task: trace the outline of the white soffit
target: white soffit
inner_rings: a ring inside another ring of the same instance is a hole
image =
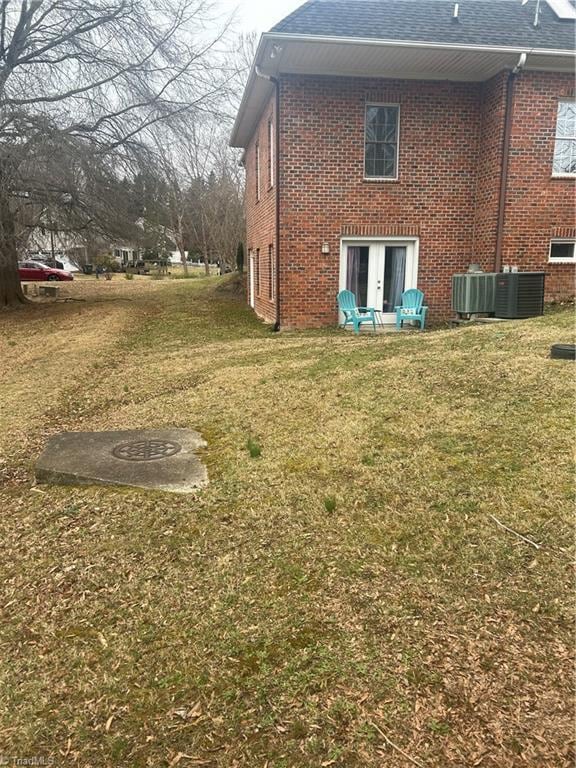
[[[314,44],[295,41],[277,51],[273,60],[263,58],[262,70],[271,74],[281,72],[285,74],[306,74],[353,77],[357,76],[414,79],[442,79],[472,81],[482,81],[491,77],[502,69],[515,63],[518,57],[507,52],[498,53],[474,50],[450,49],[436,49],[390,46],[367,46],[360,44],[349,44],[344,46],[335,42],[318,42]]]

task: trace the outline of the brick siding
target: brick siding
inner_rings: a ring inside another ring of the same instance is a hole
[[[552,169],[558,101],[563,98],[574,98],[574,78],[569,74],[528,72],[520,75],[516,83],[507,198],[503,246],[503,264],[516,265],[522,270],[546,271],[547,299],[560,299],[574,296],[574,264],[548,264],[550,241],[554,237],[576,238],[575,195],[576,179],[552,177]]]
[[[497,227],[501,178],[501,167],[505,114],[506,87],[508,76],[508,72],[502,72],[481,86],[480,97],[480,121],[478,141],[474,227],[473,238],[473,251],[476,263],[480,264],[485,271],[493,271],[496,251]]]
[[[339,287],[340,237],[350,236],[402,236],[419,238],[418,286],[424,291],[432,320],[446,319],[450,314],[451,275],[466,270],[474,260],[490,271],[494,264],[507,72],[485,83],[465,83],[283,75],[281,82],[280,290],[282,327],[310,327],[337,323],[336,296]],[[548,264],[549,241],[554,232],[572,232],[574,227],[573,197],[574,179],[551,179],[557,99],[570,94],[571,77],[556,74],[527,72],[517,78],[502,261],[523,269],[546,269],[548,299],[573,294],[573,265]],[[275,243],[275,199],[267,184],[267,126],[274,109],[272,99],[266,108],[246,153],[247,248],[260,251],[261,295],[256,297],[256,312],[266,320],[274,321],[274,301],[269,301],[268,246]],[[399,178],[394,181],[368,181],[364,179],[364,115],[366,102],[400,104]],[[254,165],[256,139],[260,146],[261,200],[256,204]],[[330,254],[321,254],[322,243],[329,243]]]
[[[259,276],[260,292],[255,279],[255,312],[267,322],[275,322],[275,302],[274,291],[271,285],[273,274],[269,264],[269,250],[271,245],[273,258],[276,248],[276,195],[275,184],[279,181],[274,173],[273,186],[270,186],[269,163],[269,142],[268,125],[270,120],[275,126],[275,98],[274,93],[265,108],[245,154],[246,183],[245,196],[246,224],[247,228],[246,245],[247,249],[246,264],[247,295],[249,298],[250,276],[250,253],[253,257],[256,271]],[[260,167],[260,197],[257,201],[256,174],[256,147],[257,143],[259,147]],[[259,252],[259,265],[255,264]]]

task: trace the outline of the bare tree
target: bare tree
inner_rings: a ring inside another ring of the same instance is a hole
[[[210,275],[210,240],[211,212],[207,203],[207,180],[210,174],[216,148],[222,140],[218,127],[213,120],[206,123],[192,126],[193,141],[183,148],[182,159],[188,175],[189,183],[190,214],[187,220],[187,227],[189,239],[202,255],[206,275]]]
[[[80,208],[85,226],[93,222],[94,212],[90,203],[93,174],[103,183],[104,170],[114,175],[122,167],[127,173],[138,159],[144,132],[161,122],[184,116],[218,113],[226,89],[233,83],[234,73],[226,68],[220,55],[227,24],[220,25],[220,31],[209,36],[205,31],[219,23],[212,6],[205,0],[0,0],[0,308],[24,301],[18,278],[16,224],[22,201],[52,208],[72,220]],[[66,174],[62,174],[57,159],[65,157]]]
[[[174,136],[167,135],[166,126],[162,127],[153,132],[152,139],[154,146],[154,160],[157,171],[162,181],[165,192],[165,213],[168,223],[168,233],[178,249],[184,274],[188,273],[186,254],[186,221],[190,214],[189,176],[187,166],[178,158],[177,145],[174,147]],[[180,137],[177,131],[176,137]]]
[[[188,241],[202,253],[206,272],[208,275],[210,261],[216,261],[222,266],[234,268],[238,242],[243,239],[244,229],[243,197],[244,191],[243,177],[240,169],[238,152],[228,147],[229,122],[204,121],[191,127],[191,141],[180,147],[177,160],[186,194],[183,198],[184,225]]]
[[[242,95],[248,76],[254,62],[259,40],[259,35],[254,31],[248,33],[244,33],[237,36],[234,47],[234,62],[235,76],[240,88],[235,89],[235,93],[238,98]]]
[[[202,207],[206,223],[211,252],[222,266],[231,269],[235,266],[238,243],[243,240],[244,230],[243,192],[243,181],[235,152],[220,144],[211,173],[205,186]]]

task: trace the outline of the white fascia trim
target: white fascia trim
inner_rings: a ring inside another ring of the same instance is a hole
[[[416,48],[503,53],[516,53],[576,57],[576,51],[572,50],[518,47],[471,45],[432,42],[428,41],[417,41],[395,40],[330,36],[304,35],[289,33],[277,33],[269,32],[262,35],[262,43],[273,40],[284,41],[322,43],[329,43],[347,45],[385,46],[390,47]]]

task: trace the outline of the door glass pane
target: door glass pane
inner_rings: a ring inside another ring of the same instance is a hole
[[[395,247],[387,246],[385,249],[385,261],[382,312],[393,312],[395,307],[401,304],[401,296],[404,290],[405,285],[406,265],[406,246],[401,246]]]
[[[369,246],[349,246],[347,250],[347,275],[346,288],[351,291],[355,295],[357,306],[367,306],[368,286],[368,276]]]

